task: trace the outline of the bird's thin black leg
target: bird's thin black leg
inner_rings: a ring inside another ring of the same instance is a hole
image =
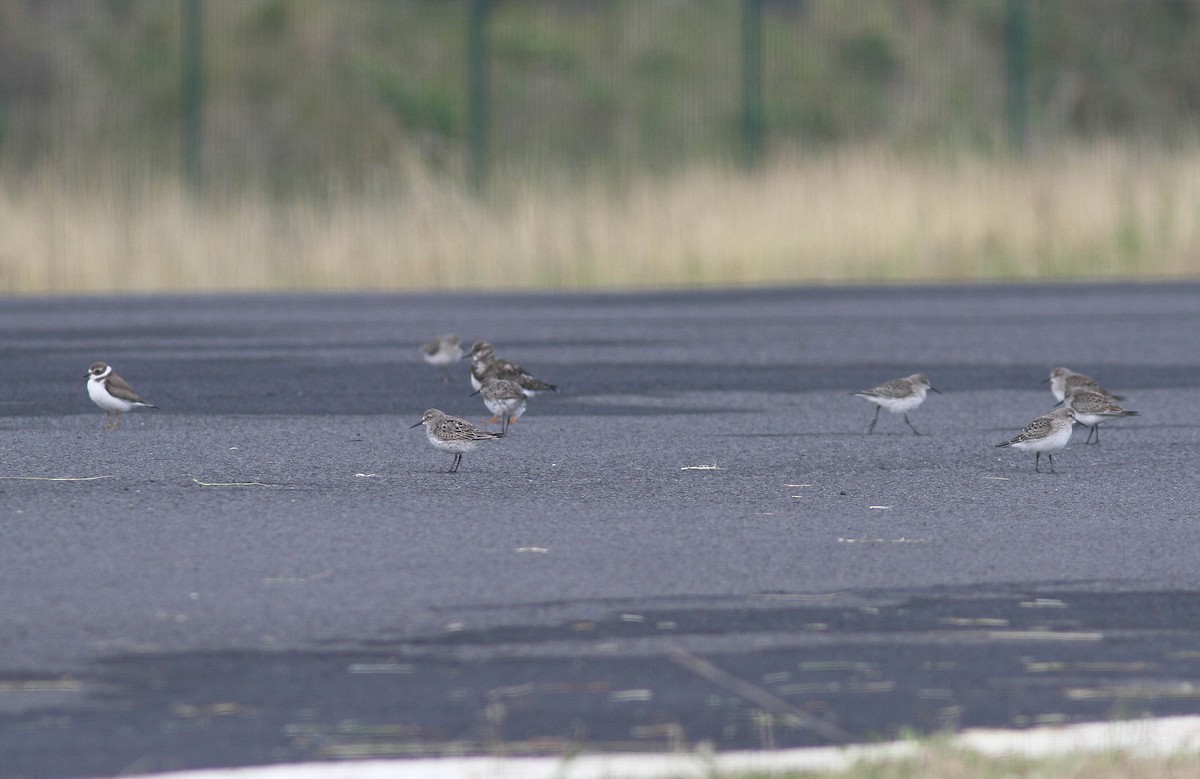
[[[872,422],[867,431],[867,434],[871,434],[876,426],[882,406],[877,406],[875,414]]]
[[[1040,473],[1040,452],[1035,452],[1035,472]]]
[[[1054,465],[1053,460],[1053,455],[1050,453],[1048,453],[1048,458],[1050,462],[1050,471],[1051,473],[1055,473]]]
[[[458,453],[455,453],[454,459],[451,467],[448,471],[448,473],[455,473],[459,467],[462,457],[462,452]]]
[[[919,431],[913,426],[905,412],[904,417],[905,421],[912,430],[915,435],[921,435]]]

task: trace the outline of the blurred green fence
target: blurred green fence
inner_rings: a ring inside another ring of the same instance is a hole
[[[358,0],[137,0],[39,3],[32,0],[0,5],[0,169],[30,169],[46,162],[86,167],[99,161],[136,165],[142,170],[183,171],[191,181],[260,182],[280,191],[316,185],[371,186],[399,159],[417,156],[432,167],[480,185],[497,166],[569,173],[576,170],[661,171],[699,160],[738,159],[749,165],[772,151],[818,149],[841,143],[884,143],[901,149],[962,148],[986,152],[1079,137],[1119,137],[1141,142],[1180,143],[1194,139],[1200,102],[1200,0]]]

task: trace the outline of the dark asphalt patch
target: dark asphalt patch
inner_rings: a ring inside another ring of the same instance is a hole
[[[481,754],[568,754],[578,751],[686,751],[706,742],[721,751],[838,744],[788,715],[795,711],[862,742],[972,727],[1015,727],[1194,713],[1200,694],[1194,684],[1200,668],[1200,610],[1190,592],[1129,592],[1118,594],[1015,586],[993,591],[963,590],[896,598],[875,593],[792,596],[780,593],[698,608],[649,608],[613,603],[601,619],[538,626],[501,625],[484,630],[458,630],[355,649],[142,653],[109,658],[70,678],[91,692],[82,704],[0,716],[0,746],[6,777],[54,777],[115,774],[134,766],[139,772],[351,758]],[[672,652],[686,646],[685,656],[697,657],[762,693],[756,701],[702,676]],[[34,688],[39,679],[0,676],[0,689]],[[750,637],[754,648],[733,650],[720,643],[727,636]]]

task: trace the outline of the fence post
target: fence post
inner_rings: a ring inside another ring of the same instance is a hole
[[[199,191],[201,187],[201,153],[202,139],[201,135],[203,92],[203,63],[202,40],[203,13],[202,0],[183,0],[182,35],[182,55],[183,163],[185,179],[194,191]]]
[[[478,192],[482,192],[486,186],[489,166],[490,84],[490,60],[488,23],[490,11],[490,0],[470,0],[467,36],[468,56],[468,102],[467,137],[469,156],[469,174],[471,186]]]
[[[742,47],[742,106],[741,139],[742,162],[745,167],[752,168],[759,162],[763,146],[764,124],[763,89],[763,55],[762,0],[742,0]]]
[[[1026,148],[1028,131],[1029,83],[1029,48],[1030,26],[1027,0],[1007,0],[1005,22],[1006,105],[1009,142],[1014,149],[1021,151]]]

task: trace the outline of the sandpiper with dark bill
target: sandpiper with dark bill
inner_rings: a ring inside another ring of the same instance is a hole
[[[885,409],[894,414],[903,414],[904,419],[914,434],[921,435],[908,418],[907,412],[916,408],[924,402],[927,392],[931,391],[940,394],[940,391],[932,387],[928,378],[923,374],[914,374],[909,376],[891,380],[874,388],[850,394],[877,404],[875,416],[866,433],[871,434],[875,428],[881,410]]]
[[[482,394],[485,405],[493,415],[492,424],[502,420],[503,424],[503,432],[507,433],[510,424],[518,419],[526,411],[527,394],[517,383],[506,379],[497,378],[489,375],[485,377],[481,389],[478,394]]]
[[[452,380],[447,368],[462,358],[463,352],[460,336],[452,333],[437,336],[421,346],[420,350],[425,361],[439,369],[442,375],[443,383],[448,383]]]
[[[1090,428],[1085,444],[1093,443],[1092,439],[1094,434],[1095,444],[1099,444],[1099,425],[1109,420],[1129,416],[1137,416],[1139,412],[1125,409],[1100,392],[1082,387],[1068,388],[1065,398],[1066,405],[1075,411],[1076,422]]]
[[[431,408],[425,411],[420,421],[411,426],[410,429],[424,424],[427,438],[430,444],[438,450],[455,454],[449,473],[456,472],[461,462],[463,453],[475,450],[481,442],[502,438],[504,433],[491,432],[479,429],[466,420],[449,416],[440,410]]]
[[[1094,379],[1084,374],[1073,371],[1065,367],[1057,367],[1052,369],[1048,378],[1042,382],[1049,382],[1052,393],[1058,403],[1063,403],[1068,392],[1077,388],[1094,391],[1114,400],[1124,400],[1125,396],[1115,395],[1103,387]]]
[[[1007,441],[996,444],[996,447],[1009,447],[1022,451],[1035,451],[1035,472],[1040,472],[1040,454],[1046,452],[1050,461],[1050,471],[1054,474],[1053,452],[1058,451],[1065,447],[1069,441],[1076,420],[1075,411],[1069,407],[1064,407],[1034,419],[1015,437]]]
[[[121,414],[138,407],[159,408],[152,403],[141,398],[126,381],[113,372],[112,368],[104,362],[97,361],[91,365],[87,374],[87,389],[90,398],[106,412],[106,430],[115,430],[119,424]]]
[[[558,386],[535,378],[516,363],[496,357],[492,344],[481,340],[476,341],[464,357],[472,360],[471,369],[471,381],[474,390],[479,391],[482,387],[484,379],[489,376],[509,380],[518,384],[529,398],[541,393],[558,391]]]

